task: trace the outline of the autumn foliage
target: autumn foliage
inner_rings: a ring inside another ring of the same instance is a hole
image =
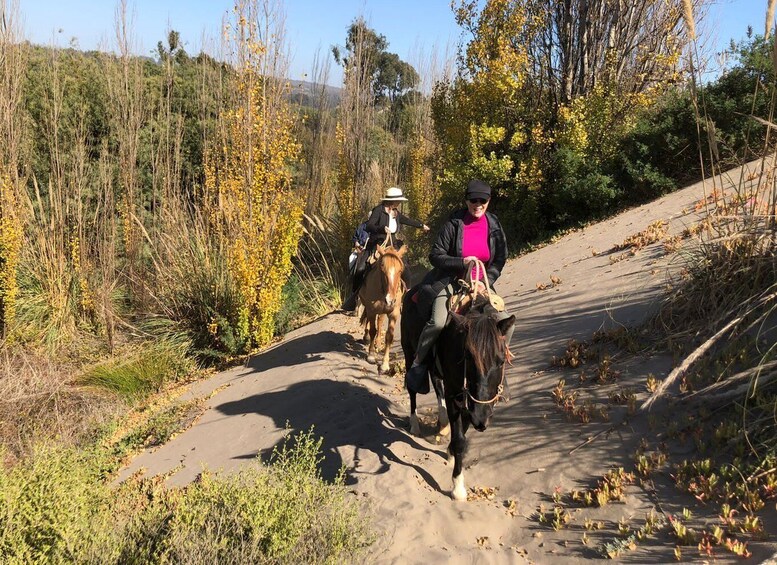
[[[233,97],[224,113],[224,133],[219,145],[207,158],[205,183],[206,201],[211,203],[213,227],[226,245],[229,269],[236,282],[242,299],[237,326],[239,333],[255,345],[265,345],[273,336],[275,315],[281,307],[281,291],[288,277],[301,233],[302,204],[291,190],[291,167],[301,150],[293,134],[293,116],[284,95],[289,90],[285,78],[277,73],[283,69],[274,67],[277,47],[260,39],[260,22],[249,18],[258,7],[240,3],[235,11],[235,23],[227,30],[237,57]]]
[[[469,176],[482,177],[496,187],[504,210],[514,226],[512,236],[520,241],[532,240],[544,232],[604,212],[617,198],[612,167],[624,139],[630,134],[642,111],[653,106],[662,94],[680,78],[681,55],[688,39],[681,18],[680,6],[654,0],[634,2],[620,10],[616,4],[600,1],[576,0],[554,3],[525,0],[490,0],[484,3],[464,0],[455,3],[455,16],[470,37],[459,53],[459,76],[436,87],[433,102],[436,132],[444,148],[443,189],[452,201]]]

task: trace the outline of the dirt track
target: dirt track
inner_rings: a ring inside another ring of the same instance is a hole
[[[666,283],[667,266],[678,266],[678,254],[665,255],[661,242],[616,262],[621,252],[608,253],[613,247],[657,220],[669,221],[671,235],[699,221],[694,205],[704,197],[704,186],[698,184],[569,235],[551,245],[507,263],[497,287],[518,320],[511,347],[517,358],[507,374],[512,400],[498,407],[491,427],[482,435],[471,430],[465,475],[467,486],[497,488],[494,499],[455,503],[448,497],[451,471],[444,456],[445,443],[437,443],[430,415],[419,439],[406,431],[408,403],[399,378],[380,375],[366,360],[356,319],[334,313],[289,334],[284,341],[253,359],[247,366],[226,371],[192,387],[191,396],[204,396],[219,389],[208,401],[209,408],[195,425],[158,450],[137,456],[122,476],[143,468],[152,475],[180,467],[169,482],[181,485],[196,478],[203,466],[230,471],[269,451],[284,437],[286,422],[294,430],[312,427],[324,438],[324,475],[331,478],[344,463],[351,488],[368,506],[379,537],[366,561],[378,563],[433,562],[462,563],[567,562],[600,560],[597,545],[614,537],[619,519],[628,518],[638,528],[654,504],[637,486],[629,489],[625,502],[577,512],[569,525],[558,532],[537,522],[534,511],[560,486],[564,491],[589,487],[613,466],[632,467],[632,457],[649,416],[641,413],[619,426],[626,409],[611,411],[610,421],[583,425],[566,420],[549,395],[561,377],[571,382],[580,371],[562,373],[549,367],[552,356],[562,355],[569,339],[589,339],[594,330],[638,323],[647,316]],[[622,358],[615,367],[622,372],[618,386],[631,386],[643,400],[647,375],[665,376],[672,367],[670,358]],[[622,562],[673,562],[672,545],[648,540],[618,559]],[[678,495],[668,484],[656,484],[663,509],[675,513],[693,501]],[[588,546],[581,543],[585,518],[605,521],[605,530],[590,533]],[[774,541],[749,546],[760,563],[777,548]],[[432,394],[421,399],[420,415],[430,414],[436,404]],[[612,431],[569,454],[589,437],[612,427]],[[546,290],[537,290],[537,283],[549,285],[554,274],[562,283]],[[698,552],[688,547],[687,557],[699,562]],[[777,516],[770,517],[766,525],[777,525]],[[508,512],[508,501],[515,501],[515,511]],[[722,553],[722,559],[734,561],[732,554]]]

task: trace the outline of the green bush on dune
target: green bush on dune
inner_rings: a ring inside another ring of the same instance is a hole
[[[344,489],[341,475],[332,485],[324,481],[319,474],[321,440],[304,431],[275,451],[270,465],[256,465],[232,476],[204,473],[198,481],[182,489],[166,489],[160,480],[131,479],[114,489],[100,472],[106,455],[94,451],[87,456],[73,451],[43,447],[27,460],[11,469],[0,469],[0,560],[6,563],[62,562],[85,563],[261,563],[294,562],[317,563],[341,561],[369,543],[370,533],[357,504]]]

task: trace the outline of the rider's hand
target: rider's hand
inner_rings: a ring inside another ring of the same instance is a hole
[[[423,231],[426,232],[430,231],[430,229],[428,225],[424,224],[422,227]]]
[[[478,260],[477,257],[473,256],[466,256],[468,257],[464,257],[463,260],[466,263],[464,264],[468,264],[472,262],[476,262]]]

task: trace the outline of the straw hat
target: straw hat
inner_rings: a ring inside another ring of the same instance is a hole
[[[395,187],[391,187],[387,189],[385,194],[382,200],[385,201],[406,201],[409,200],[405,197],[403,195],[402,189]]]

